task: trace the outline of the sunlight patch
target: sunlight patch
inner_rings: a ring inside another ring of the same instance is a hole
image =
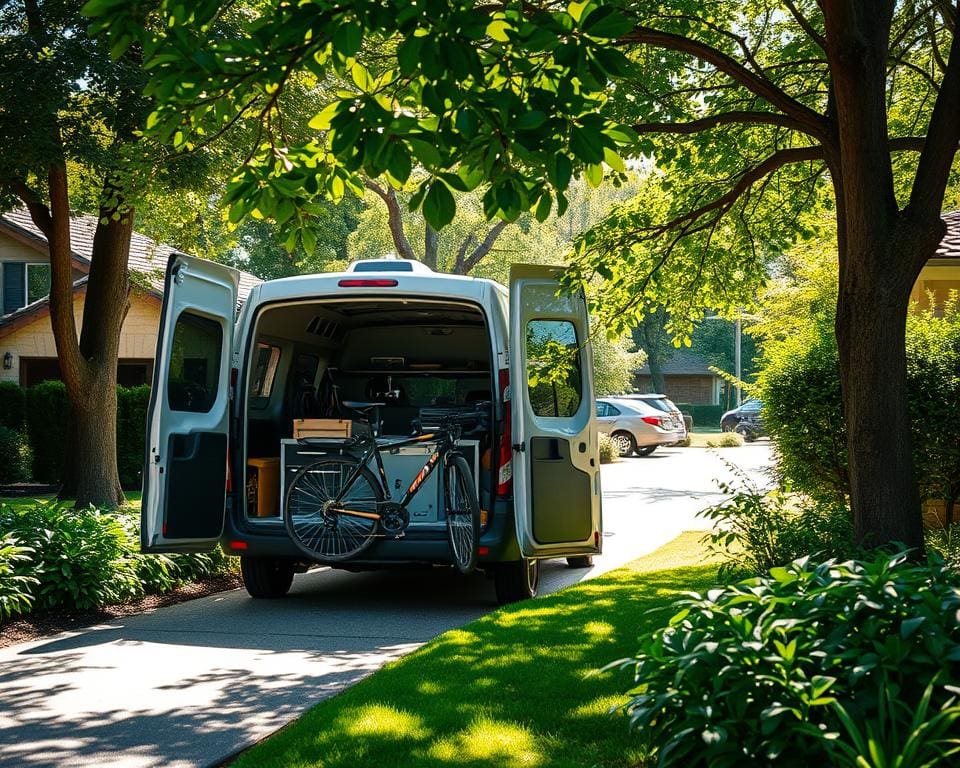
[[[583,627],[584,632],[589,635],[592,642],[596,642],[607,639],[612,636],[615,630],[613,625],[604,621],[588,621]]]
[[[422,718],[383,704],[370,704],[346,711],[339,719],[344,732],[352,736],[382,736],[394,738],[421,738],[429,734],[424,728]]]
[[[538,749],[535,736],[528,730],[514,723],[498,721],[488,718],[478,718],[467,729],[453,736],[439,740],[429,750],[430,756],[437,759],[458,763],[480,760],[487,760],[505,768],[527,768],[541,765],[544,758]]]
[[[610,695],[600,697],[581,705],[570,711],[569,716],[576,718],[590,718],[600,716],[607,717],[614,708],[619,706],[626,702],[628,697],[621,695]]]

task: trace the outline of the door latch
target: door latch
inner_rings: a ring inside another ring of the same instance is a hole
[[[525,451],[525,447],[524,443],[520,442],[522,443],[513,444],[512,448],[513,448],[514,451],[522,453]]]

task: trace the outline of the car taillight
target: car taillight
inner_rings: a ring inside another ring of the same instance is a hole
[[[395,279],[341,279],[338,283],[339,287],[357,288],[358,287],[396,287],[399,282]]]
[[[499,444],[498,480],[496,493],[498,497],[509,496],[512,492],[512,420],[510,392],[509,370],[502,368],[499,372],[499,384],[500,398],[504,412],[504,416]]]
[[[656,416],[643,416],[642,419],[643,422],[656,426],[662,426],[663,421],[662,417]]]

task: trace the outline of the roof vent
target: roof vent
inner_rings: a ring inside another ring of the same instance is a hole
[[[341,340],[343,336],[343,332],[339,323],[330,319],[315,316],[308,324],[306,328],[306,332],[324,339],[330,340],[335,342]]]
[[[384,257],[376,259],[369,259],[357,261],[350,264],[346,271],[351,273],[364,272],[386,272],[395,273],[399,272],[425,274],[433,274],[433,270],[420,262],[413,260],[400,258],[393,254],[389,254]]]

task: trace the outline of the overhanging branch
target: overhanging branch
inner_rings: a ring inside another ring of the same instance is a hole
[[[651,133],[661,133],[686,135],[700,132],[714,127],[732,124],[765,124],[779,126],[795,130],[803,131],[803,127],[794,119],[786,115],[772,112],[750,111],[728,111],[685,122],[660,122],[635,124],[633,128],[638,134]]]

